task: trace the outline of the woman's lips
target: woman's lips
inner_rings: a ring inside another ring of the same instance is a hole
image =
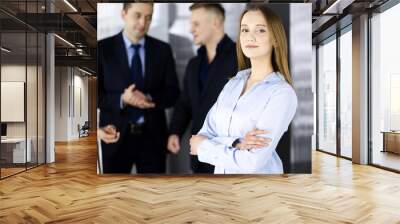
[[[257,48],[259,46],[255,45],[247,45],[244,47],[249,48]]]

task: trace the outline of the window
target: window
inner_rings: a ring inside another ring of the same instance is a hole
[[[340,50],[340,145],[340,154],[345,157],[352,158],[352,34],[351,25],[343,30],[341,35],[339,39]]]
[[[400,46],[399,42],[400,36],[400,30],[393,27],[398,27],[398,21],[400,21],[400,3],[381,13],[374,14],[371,20],[371,79],[370,116],[371,124],[370,128],[372,144],[371,159],[373,164],[397,170],[400,170],[400,102],[399,98],[400,94],[400,66],[398,54],[400,51]]]
[[[336,83],[336,36],[333,36],[318,47],[318,117],[318,149],[332,153],[336,153]]]

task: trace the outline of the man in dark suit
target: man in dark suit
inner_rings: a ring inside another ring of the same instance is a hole
[[[126,24],[122,32],[116,35],[98,42],[98,91],[101,127],[111,124],[120,132],[119,140],[115,143],[108,144],[102,143],[103,173],[130,173],[134,162],[138,173],[165,173],[165,162],[167,138],[167,129],[166,118],[164,109],[173,106],[179,95],[179,89],[174,60],[170,46],[166,43],[146,35],[150,25],[153,11],[153,3],[123,3],[122,17]]]
[[[224,24],[225,12],[221,4],[194,3],[190,8],[192,12],[191,21],[191,31],[196,45],[201,45],[196,56],[189,61],[185,72],[183,92],[175,106],[172,120],[170,128],[170,135],[168,141],[168,148],[171,152],[176,153],[181,149],[180,140],[187,127],[191,120],[193,121],[191,133],[196,134],[201,128],[208,112],[216,100],[222,89],[229,79],[237,74],[237,69],[236,44],[224,33]],[[194,173],[214,173],[214,167],[209,164],[199,162],[196,156],[191,156],[191,165]]]

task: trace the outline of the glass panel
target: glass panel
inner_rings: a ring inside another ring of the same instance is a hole
[[[38,123],[37,115],[38,117],[38,93],[37,95],[38,87],[37,88],[38,80],[38,47],[38,36],[36,32],[27,33],[28,43],[27,49],[28,47],[27,78],[27,93],[26,97],[27,105],[27,141],[28,145],[27,150],[31,151],[30,156],[27,164],[29,168],[37,165],[37,161],[38,153],[37,155],[38,145],[37,138],[38,126],[37,121]]]
[[[372,95],[371,99],[372,141],[372,163],[393,169],[400,170],[400,107],[399,103],[400,87],[400,64],[398,60],[398,52],[400,52],[400,46],[398,43],[400,36],[399,30],[392,27],[397,27],[400,20],[400,3],[392,8],[380,14],[375,14],[371,20],[372,30],[372,66],[371,89]]]
[[[322,150],[333,153],[336,153],[336,39],[334,36],[332,40],[326,43],[319,46],[318,51],[318,94],[319,92],[318,101],[318,113],[319,118],[318,131],[318,146],[320,150]]]
[[[0,37],[2,50],[0,59],[1,71],[1,86],[2,100],[0,109],[2,114],[2,142],[0,150],[0,175],[2,178],[34,166],[45,161],[45,76],[44,72],[45,58],[45,35],[38,32],[31,27],[22,22],[26,20],[33,24],[38,23],[34,20],[39,18],[33,14],[45,12],[45,0],[37,1],[10,1],[6,0],[0,2],[0,7],[12,13],[17,19],[12,18],[0,11],[0,19],[8,22],[1,22]]]
[[[38,105],[37,98],[38,98],[37,93],[38,55],[38,35],[35,30],[27,29],[27,82],[26,86],[27,92],[26,96],[27,112],[27,150],[31,152],[27,164],[28,169],[37,165],[37,126],[37,103]],[[38,12],[38,5],[36,1],[27,2],[26,15],[26,19],[32,24],[37,24],[37,16],[32,16]]]
[[[22,23],[4,14],[0,13],[0,19],[7,19],[11,23],[2,23],[1,36],[1,79],[1,104],[0,108],[1,112],[1,121],[3,125],[4,132],[2,133],[1,148],[1,168],[2,178],[26,170],[26,161],[30,159],[30,151],[27,151],[26,130],[26,113],[25,109],[26,105],[25,101],[26,97],[27,53],[27,47],[26,26]],[[19,13],[26,10],[26,2],[19,1],[7,6],[1,4],[15,12],[16,18],[20,15]]]
[[[1,172],[3,177],[25,170],[26,161],[30,159],[30,151],[26,152],[26,131],[25,108],[26,72],[26,33],[1,33],[1,44],[3,48],[8,50],[1,50],[1,121],[6,131],[7,132],[2,134],[1,146],[2,168]]]
[[[38,163],[41,164],[45,163],[45,68],[45,61],[46,57],[45,50],[45,34],[39,34],[38,39],[39,37],[38,48],[38,61],[39,59],[38,68],[38,78],[37,76],[38,84]]]
[[[341,35],[340,40],[340,98],[340,104],[341,136],[341,155],[347,157],[352,158],[352,34],[351,30]]]

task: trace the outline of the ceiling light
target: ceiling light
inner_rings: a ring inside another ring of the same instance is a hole
[[[74,45],[65,39],[60,36],[56,34],[53,35],[68,45],[74,48],[75,48],[75,45]]]
[[[79,70],[84,73],[90,76],[93,75],[87,71],[82,69],[78,67],[78,71]]]
[[[67,1],[69,0],[64,0],[64,1],[73,11],[78,12],[78,10],[69,2]]]
[[[4,47],[1,47],[1,49],[0,47],[1,51],[3,51],[7,53],[10,53],[12,51]]]
[[[326,15],[327,14],[342,14],[344,9],[346,8],[354,2],[356,1],[354,0],[337,0],[331,4],[327,9],[326,8],[322,14]]]

